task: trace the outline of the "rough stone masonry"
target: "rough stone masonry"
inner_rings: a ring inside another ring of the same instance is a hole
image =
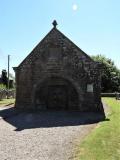
[[[89,56],[78,47],[62,33],[57,29],[57,22],[54,20],[52,29],[32,51],[23,61],[19,66],[14,68],[16,75],[16,101],[15,106],[20,109],[49,110],[77,110],[83,112],[98,112],[104,114],[103,105],[102,107],[100,91],[101,93],[100,65],[92,60],[90,56]]]

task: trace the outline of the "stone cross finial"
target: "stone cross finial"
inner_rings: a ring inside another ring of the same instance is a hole
[[[52,24],[53,24],[53,25],[55,29],[57,25],[58,25],[56,20],[54,20]]]

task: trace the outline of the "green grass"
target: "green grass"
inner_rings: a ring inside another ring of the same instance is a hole
[[[13,104],[15,101],[15,99],[2,99],[0,102],[0,106],[6,106],[10,104]]]
[[[107,118],[111,120],[107,121],[105,121],[100,123],[92,132],[83,142],[76,153],[76,158],[74,159],[81,160],[120,160],[120,101],[116,101],[115,98],[103,98],[104,102],[109,106],[110,106],[110,113],[109,113]]]
[[[0,89],[6,89],[6,86],[4,84],[0,84]]]

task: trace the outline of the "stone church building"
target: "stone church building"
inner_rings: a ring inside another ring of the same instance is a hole
[[[101,87],[100,80],[100,68],[99,64],[95,62],[84,52],[62,33],[56,28],[57,22],[54,20],[52,29],[32,51],[23,61],[19,66],[14,68],[16,75],[16,101],[15,106],[20,109],[51,110],[75,110],[83,112],[97,112],[104,113],[101,101],[100,91]]]

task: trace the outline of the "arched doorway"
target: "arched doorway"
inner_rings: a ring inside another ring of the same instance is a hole
[[[70,81],[63,78],[57,77],[51,77],[46,79],[42,82],[37,87],[35,95],[35,104],[37,108],[42,109],[59,110],[77,110],[78,108],[79,101],[78,94],[74,86]]]

